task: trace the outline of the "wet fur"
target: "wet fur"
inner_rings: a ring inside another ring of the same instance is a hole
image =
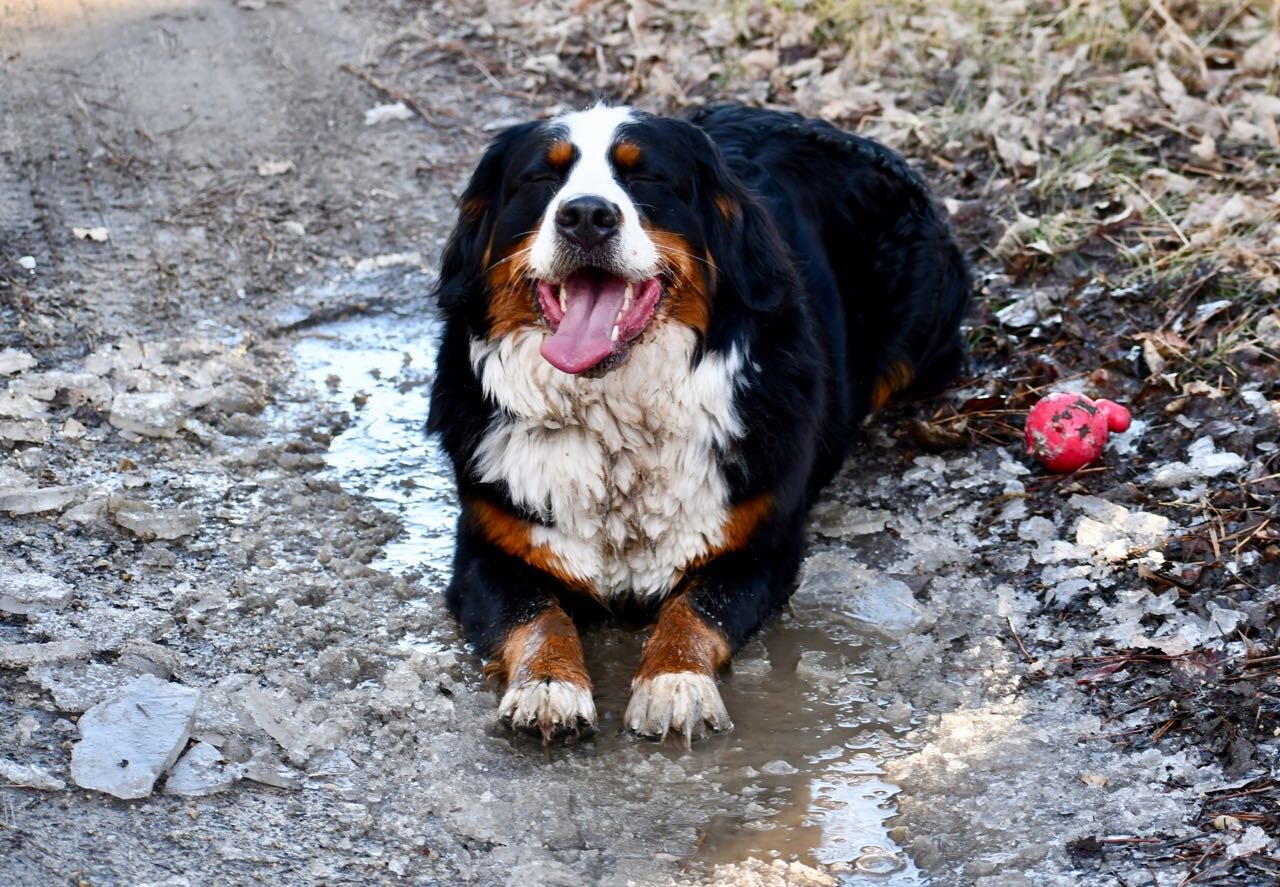
[[[486,658],[500,657],[513,632],[561,602],[584,594],[606,604],[633,598],[654,606],[676,594],[736,651],[788,598],[801,557],[806,514],[815,494],[839,467],[863,418],[891,394],[929,392],[953,376],[964,357],[958,326],[971,290],[966,264],[919,177],[885,147],[796,115],[726,106],[700,111],[688,120],[610,113],[614,145],[626,140],[625,165],[613,167],[617,184],[642,212],[642,223],[665,254],[672,283],[651,324],[620,364],[594,377],[561,374],[537,355],[544,332],[524,270],[502,272],[495,287],[492,262],[516,254],[564,183],[564,128],[553,122],[522,124],[501,134],[486,152],[462,197],[460,219],[444,253],[437,295],[446,320],[428,422],[453,460],[462,506],[448,603],[469,639]],[[655,664],[654,675],[678,671]]]

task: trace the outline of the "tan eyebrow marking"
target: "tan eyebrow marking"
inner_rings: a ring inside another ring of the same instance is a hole
[[[641,151],[639,146],[631,142],[620,142],[615,147],[613,152],[615,165],[621,170],[625,170],[633,168],[640,161]]]
[[[568,166],[572,159],[574,150],[572,143],[565,140],[559,140],[552,143],[548,149],[547,154],[547,159],[550,165],[557,169],[562,169]]]

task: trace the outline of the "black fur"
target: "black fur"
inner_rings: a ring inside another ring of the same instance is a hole
[[[710,256],[706,272],[712,307],[701,354],[737,345],[751,355],[738,388],[736,407],[747,434],[718,456],[735,504],[766,493],[774,506],[746,545],[689,570],[684,583],[695,607],[722,630],[734,650],[760,628],[790,594],[802,554],[805,517],[816,492],[838,468],[870,407],[874,384],[898,363],[910,368],[911,393],[925,394],[950,380],[963,360],[959,324],[968,303],[971,281],[963,258],[921,179],[892,151],[821,122],[775,112],[722,105],[694,113],[687,121],[641,116],[625,135],[641,146],[642,165],[617,176],[654,227],[679,234],[696,252]],[[488,296],[480,257],[489,243],[506,244],[532,230],[558,184],[543,157],[552,136],[546,124],[528,123],[505,131],[489,147],[463,195],[463,214],[445,251],[437,294],[447,319],[428,421],[454,462],[461,499],[487,501],[532,522],[499,486],[480,484],[471,473],[471,459],[497,408],[485,398],[469,364],[469,337],[485,334]],[[493,547],[464,507],[448,604],[481,654],[492,655],[508,632],[566,592],[553,577]]]

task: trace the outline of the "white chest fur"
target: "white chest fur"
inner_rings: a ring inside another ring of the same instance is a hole
[[[473,470],[483,482],[505,482],[514,502],[541,515],[550,525],[535,527],[532,542],[546,545],[569,573],[592,584],[601,596],[661,596],[668,592],[686,565],[722,542],[728,510],[728,490],[714,453],[743,432],[733,406],[734,386],[743,357],[736,351],[706,355],[695,367],[690,364],[696,339],[692,330],[669,322],[653,330],[635,346],[625,364],[597,379],[561,373],[540,356],[542,330],[523,330],[496,341],[472,340],[471,363],[487,395],[502,408],[478,448]]]

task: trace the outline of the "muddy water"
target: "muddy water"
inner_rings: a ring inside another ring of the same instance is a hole
[[[891,839],[887,822],[895,813],[895,786],[883,779],[881,761],[910,750],[900,737],[910,729],[910,712],[888,710],[877,697],[873,680],[860,665],[862,640],[848,628],[810,612],[785,614],[739,656],[721,688],[736,729],[686,749],[677,743],[653,747],[655,754],[697,756],[709,777],[739,800],[730,810],[706,811],[696,851],[684,860],[691,874],[720,863],[777,858],[829,866],[844,884],[916,885],[926,883],[912,862]],[[423,433],[438,322],[423,312],[397,311],[339,321],[308,330],[295,346],[295,357],[302,373],[332,406],[350,413],[350,426],[332,442],[328,458],[333,478],[402,518],[404,533],[387,546],[377,568],[421,574],[425,587],[439,589],[448,578],[456,504],[449,469],[437,445]],[[610,759],[639,741],[623,734],[618,723],[626,705],[630,671],[639,656],[641,637],[613,627],[586,633],[587,658],[596,683],[602,730],[589,752],[607,770]],[[538,755],[525,739],[511,739],[514,754]],[[436,609],[441,600],[431,595],[422,606]],[[653,852],[666,851],[655,835]]]

